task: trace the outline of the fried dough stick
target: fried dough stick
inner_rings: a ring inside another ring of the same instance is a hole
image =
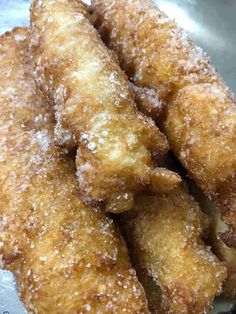
[[[201,49],[195,46],[182,29],[178,27],[176,23],[159,10],[153,2],[148,0],[92,0],[92,10],[97,16],[95,23],[107,44],[115,50],[122,65],[129,77],[138,87],[139,108],[146,114],[151,115],[162,127],[172,149],[178,158],[207,196],[215,199],[220,207],[223,220],[230,226],[230,231],[224,235],[224,239],[228,245],[236,246],[236,182],[234,178],[236,171],[236,108],[235,101],[210,62]],[[143,87],[143,97],[139,96]]]
[[[133,204],[133,196],[146,188],[159,191],[159,179],[163,178],[159,168],[154,168],[154,159],[163,157],[169,148],[164,136],[156,127],[153,122],[140,114],[137,109],[130,90],[128,79],[119,67],[113,54],[105,47],[98,34],[88,20],[88,14],[85,7],[81,1],[69,0],[52,1],[47,0],[39,1],[35,0],[32,5],[31,12],[31,18],[32,38],[31,42],[33,58],[35,65],[35,78],[39,87],[50,103],[55,105],[58,123],[72,132],[79,146],[77,157],[77,170],[80,187],[87,201],[95,202],[104,201],[106,210],[113,212],[121,212],[131,208]],[[179,182],[177,175],[175,180]]]
[[[48,107],[43,102],[36,90],[33,79],[29,60],[26,55],[28,44],[28,30],[19,28],[0,37],[0,145],[0,181],[1,185],[0,210],[0,252],[2,268],[13,271],[16,277],[21,298],[30,313],[66,313],[70,314],[85,313],[147,313],[146,300],[141,286],[128,260],[127,251],[111,220],[98,210],[97,211],[83,204],[78,193],[73,159],[65,156],[65,152],[54,145],[53,136],[54,121]]]
[[[236,184],[235,180],[236,164],[236,105],[234,100],[228,91],[223,87],[212,84],[197,84],[199,85],[188,86],[182,89],[178,94],[174,103],[170,105],[165,127],[171,146],[176,155],[189,172],[199,186],[207,195],[216,200],[221,212],[222,218],[230,227],[230,231],[224,231],[222,238],[229,246],[236,247]]]
[[[225,263],[227,270],[227,277],[224,283],[222,293],[223,298],[235,300],[236,296],[236,249],[227,247],[222,240],[219,235],[227,230],[227,227],[220,217],[220,211],[216,207],[214,203],[205,197],[202,192],[193,185],[192,186],[192,192],[194,196],[199,202],[201,207],[204,211],[211,218],[211,222],[208,228],[208,241],[212,248],[216,256]]]
[[[178,27],[176,23],[159,10],[155,3],[149,0],[132,0],[128,1],[122,0],[92,0],[91,10],[94,14],[95,20],[94,24],[98,27],[101,34],[107,44],[113,48],[116,52],[121,65],[125,70],[129,78],[138,88],[138,98],[140,98],[142,87],[144,99],[148,92],[148,88],[153,96],[156,94],[159,100],[159,106],[165,107],[176,93],[184,86],[208,82],[218,82],[219,77],[215,70],[203,53],[201,49],[196,47],[181,28]],[[156,120],[162,112],[161,108],[156,112],[153,104],[153,111],[148,107],[152,104],[146,101],[140,102],[141,109],[147,114],[147,112]]]
[[[204,217],[198,205],[188,193],[181,187],[167,197],[165,196],[140,196],[135,203],[134,210],[122,214],[119,223],[127,241],[133,263],[136,268],[141,280],[147,288],[148,299],[151,301],[151,306],[153,313],[203,313],[210,307],[215,296],[221,292],[222,283],[226,277],[226,270],[223,265],[204,244],[201,238],[204,228]],[[151,281],[151,278],[156,282],[156,288]],[[161,297],[158,289],[158,285],[161,289]],[[153,293],[157,294],[155,300]]]

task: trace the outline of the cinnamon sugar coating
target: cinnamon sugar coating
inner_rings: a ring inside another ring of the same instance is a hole
[[[106,210],[112,212],[122,212],[132,207],[134,195],[149,188],[156,172],[154,162],[165,155],[168,149],[168,145],[164,136],[157,128],[151,119],[143,117],[137,110],[127,78],[118,65],[114,56],[104,45],[97,32],[90,23],[85,6],[79,1],[62,0],[58,1],[46,0],[33,1],[31,9],[31,50],[33,57],[36,81],[40,89],[51,105],[55,107],[58,128],[62,127],[68,129],[74,136],[79,147],[77,155],[77,175],[80,188],[86,201],[93,203],[104,202]]]
[[[226,268],[203,242],[202,237],[205,227],[205,219],[198,205],[190,195],[186,192],[184,188],[179,188],[167,196],[141,196],[137,199],[134,209],[121,215],[120,226],[128,243],[133,264],[135,266],[146,291],[152,313],[189,313],[194,314],[206,313],[210,307],[214,299],[221,291],[222,285],[226,277]]]
[[[167,138],[171,148],[180,161],[207,196],[216,200],[221,210],[222,218],[230,228],[221,238],[230,246],[236,246],[236,186],[235,182],[236,164],[236,107],[234,98],[222,81],[209,59],[201,49],[195,46],[184,31],[172,20],[167,17],[151,0],[92,0],[93,21],[107,45],[114,49],[118,56],[120,63],[130,79],[142,90],[147,94],[147,88],[159,101],[159,110],[151,109],[152,101],[140,101],[141,110],[155,119],[161,126]]]
[[[0,148],[0,261],[1,267],[13,271],[16,277],[20,296],[29,313],[77,314],[82,313],[148,313],[144,292],[130,264],[126,248],[111,219],[101,212],[85,205],[82,201],[77,188],[74,161],[67,155],[66,151],[56,146],[54,140],[54,119],[50,109],[44,102],[36,89],[32,74],[31,62],[27,55],[29,33],[26,29],[17,28],[0,37]]]

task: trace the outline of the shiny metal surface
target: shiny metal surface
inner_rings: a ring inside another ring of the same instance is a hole
[[[236,38],[235,34],[236,26],[236,0],[156,0],[156,2],[162,10],[166,12],[170,17],[175,18],[180,25],[189,32],[193,40],[206,51],[230,88],[236,93]],[[30,1],[26,0],[0,0],[0,34],[16,26],[23,26],[28,25],[29,19],[29,9]],[[18,298],[13,277],[10,272],[0,271],[0,314],[24,314],[26,313]],[[216,313],[226,313],[231,307],[230,303],[217,300],[211,314]],[[90,0],[85,0],[88,4]]]

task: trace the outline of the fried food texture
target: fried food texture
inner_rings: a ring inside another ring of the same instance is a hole
[[[235,181],[236,159],[236,104],[230,93],[223,88],[216,85],[208,84],[200,84],[198,85],[185,87],[179,93],[175,101],[170,105],[169,114],[166,123],[166,129],[171,146],[182,163],[189,171],[194,180],[208,196],[217,200],[223,219],[231,228],[232,237],[229,237],[227,243],[231,246],[235,246],[236,220],[236,186]]]
[[[172,20],[159,10],[153,2],[148,0],[92,0],[93,20],[107,44],[115,50],[122,66],[129,78],[137,87],[143,95],[140,99],[139,105],[144,113],[152,116],[162,127],[172,150],[193,178],[208,197],[215,199],[220,207],[223,220],[227,223],[229,229],[222,237],[228,246],[236,246],[236,186],[235,182],[236,164],[236,108],[235,101],[209,60],[200,48],[196,47],[183,30]],[[149,100],[146,96],[148,88],[153,97]],[[156,103],[153,98],[159,100],[158,110],[154,110]]]
[[[224,231],[228,229],[221,219],[219,211],[214,209],[211,212],[212,221],[210,237],[210,244],[213,248],[214,252],[219,258],[220,260],[224,261],[227,268],[227,278],[224,283],[223,288],[222,297],[229,299],[236,300],[236,248],[231,248],[225,245],[225,244],[219,236],[219,233],[226,232]]]
[[[224,262],[227,269],[227,277],[224,283],[222,292],[221,296],[227,299],[235,300],[236,296],[236,249],[226,246],[219,235],[227,230],[227,225],[222,221],[219,209],[215,205],[215,204],[204,196],[202,192],[195,188],[194,189],[194,195],[200,203],[201,207],[210,219],[210,223],[208,227],[208,233],[207,238],[208,242],[211,246],[214,253],[218,258]]]
[[[89,16],[82,2],[69,0],[52,1],[46,0],[40,1],[34,0],[31,9],[31,49],[35,66],[35,77],[37,84],[48,101],[56,109],[57,129],[61,126],[71,131],[79,146],[77,157],[77,174],[80,187],[86,201],[94,203],[103,202],[107,211],[114,212],[122,212],[132,207],[134,195],[146,189],[152,188],[151,182],[155,182],[156,171],[153,164],[165,155],[168,149],[168,144],[163,134],[158,130],[153,121],[138,112],[127,78],[117,63],[113,53],[107,49],[89,20]]]
[[[217,259],[210,250],[202,241],[202,235],[204,231],[204,217],[198,205],[188,193],[181,187],[167,197],[165,196],[140,196],[135,203],[134,210],[122,214],[119,223],[122,231],[123,231],[129,247],[132,261],[144,285],[154,313],[205,313],[211,305],[213,300],[221,291],[222,284],[226,276],[226,270],[222,262]],[[156,293],[156,299],[152,295]],[[155,286],[151,279],[155,282]]]
[[[0,180],[1,186],[0,209],[0,266],[14,272],[21,298],[29,313],[59,313],[67,314],[86,313],[148,313],[147,306],[143,290],[129,262],[126,248],[111,220],[102,212],[89,207],[82,202],[78,192],[73,160],[54,144],[54,119],[49,107],[43,101],[37,91],[32,75],[31,63],[27,56],[28,40],[28,30],[18,28],[0,37],[0,141],[1,145],[0,156]]]
[[[163,120],[164,110],[163,102],[159,97],[155,90],[151,88],[141,87],[131,82],[130,85],[134,95],[135,101],[140,111],[147,116],[154,118],[158,125]]]
[[[98,27],[103,38],[109,46],[115,50],[117,54],[122,67],[126,72],[131,81],[140,88],[149,88],[159,96],[159,100],[164,107],[176,92],[184,86],[205,82],[214,82],[218,81],[219,77],[215,70],[200,48],[196,47],[181,28],[178,27],[174,20],[168,18],[165,13],[161,12],[153,1],[146,0],[132,0],[128,1],[122,0],[92,0],[92,9],[97,16],[94,23]],[[158,119],[158,112],[153,112],[153,119]],[[144,103],[144,111],[146,107]],[[147,106],[147,111],[150,111]]]

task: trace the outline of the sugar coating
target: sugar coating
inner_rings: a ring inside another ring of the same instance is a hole
[[[130,83],[131,88],[134,94],[135,100],[140,111],[147,116],[151,117],[159,124],[161,120],[162,122],[164,111],[164,104],[163,102],[160,98],[157,92],[152,88],[141,87],[133,83]]]
[[[29,34],[27,29],[18,28],[0,37],[0,146],[0,183],[1,188],[0,205],[0,266],[14,272],[21,298],[29,313],[61,313],[65,314],[92,313],[148,313],[144,292],[130,264],[125,246],[111,219],[101,212],[85,205],[82,201],[77,188],[74,161],[66,154],[66,150],[56,147],[54,139],[54,118],[50,108],[44,103],[37,90],[33,79],[30,59],[27,55]]]
[[[227,269],[227,277],[225,281],[223,286],[222,297],[233,300],[235,300],[236,296],[236,249],[228,247],[222,240],[219,234],[225,232],[227,229],[227,225],[222,221],[219,209],[215,206],[214,202],[213,202],[208,199],[204,195],[199,189],[195,188],[194,192],[194,196],[199,200],[201,207],[207,213],[211,220],[210,225],[208,229],[208,233],[207,242],[211,245],[214,252],[218,258],[224,262]]]
[[[138,112],[129,87],[128,79],[119,67],[112,53],[105,47],[96,31],[88,20],[88,14],[81,1],[70,1],[66,0],[54,1],[46,0],[42,1],[33,1],[31,12],[31,49],[35,66],[34,76],[39,87],[48,100],[56,108],[57,128],[57,133],[62,123],[73,134],[79,146],[77,157],[77,177],[82,192],[85,199],[93,203],[105,202],[106,211],[119,212],[129,209],[132,204],[134,195],[149,186],[154,166],[154,159],[164,155],[168,149],[168,145],[164,136],[156,127],[152,120],[146,118]],[[128,194],[128,199],[123,197]]]
[[[180,88],[187,85],[203,82],[212,82],[217,81],[219,77],[214,68],[210,63],[204,52],[200,48],[195,46],[184,31],[171,19],[161,12],[153,2],[148,0],[133,0],[129,1],[121,0],[92,0],[92,8],[97,16],[95,23],[107,44],[116,51],[122,66],[132,81],[141,88],[148,88],[154,90],[162,103],[162,107],[170,100],[173,94]],[[153,111],[152,116],[156,121],[160,112]],[[149,105],[144,103],[143,111],[150,111]]]
[[[225,282],[224,283],[222,296],[228,299],[235,300],[236,296],[236,249],[227,247],[226,245],[218,235],[219,232],[223,232],[228,229],[226,225],[225,225],[221,219],[219,211],[212,211],[211,213],[213,217],[213,223],[211,237],[211,245],[212,245],[215,252],[220,259],[225,262],[227,269],[227,278]]]
[[[166,122],[166,132],[173,150],[194,179],[207,195],[216,200],[220,208],[225,222],[230,226],[233,233],[236,233],[236,187],[235,182],[236,160],[236,104],[230,93],[224,87],[214,84],[205,83],[186,87],[181,89],[172,105],[170,105],[169,113]],[[228,243],[235,247],[235,237],[234,234]]]
[[[167,196],[140,196],[135,203],[134,210],[122,214],[119,221],[122,230],[128,243],[131,255],[131,259],[136,268],[141,281],[144,285],[149,301],[150,307],[154,313],[206,313],[215,297],[221,292],[222,284],[226,276],[226,268],[203,242],[202,237],[205,227],[205,218],[198,205],[194,200],[182,187]]]
[[[236,107],[234,98],[227,88],[204,52],[191,41],[185,32],[177,24],[158,9],[154,2],[147,0],[92,0],[93,18],[95,25],[99,30],[106,43],[115,50],[123,68],[133,82],[140,88],[153,89],[162,103],[162,111],[150,110],[151,102],[141,102],[142,111],[151,113],[156,121],[161,125],[170,145],[175,154],[206,195],[215,199],[220,207],[223,220],[229,225],[229,231],[223,236],[224,240],[228,245],[236,247],[236,185],[235,181],[236,163]]]

